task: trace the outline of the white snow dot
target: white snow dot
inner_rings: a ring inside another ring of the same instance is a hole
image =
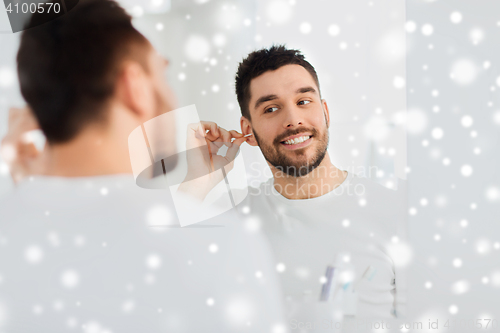
[[[406,126],[407,133],[414,135],[419,134],[424,131],[427,126],[428,122],[428,118],[425,112],[419,109],[411,109],[406,112],[402,111],[396,112],[392,117],[393,122],[398,125],[402,125]]]
[[[179,81],[185,81],[186,79],[186,74],[182,72],[178,74],[178,77]]]
[[[209,42],[205,37],[198,35],[192,35],[187,39],[184,50],[187,57],[191,60],[195,62],[200,62],[205,58],[209,56],[211,47]]]
[[[43,312],[43,307],[40,305],[35,305],[33,308],[33,313],[36,315],[41,315]]]
[[[262,278],[263,274],[261,271],[256,271],[255,273],[255,277],[258,278]]]
[[[405,24],[405,28],[406,32],[411,33],[415,32],[417,27],[416,23],[412,21],[407,21]]]
[[[459,258],[455,258],[452,263],[455,268],[458,268],[462,266],[462,260]]]
[[[214,85],[211,87],[212,91],[212,92],[216,93],[220,91],[220,87],[218,85]]]
[[[469,37],[473,44],[476,45],[483,41],[484,39],[484,33],[482,29],[478,28],[475,28],[471,30],[469,34]]]
[[[431,93],[432,96],[435,97],[439,96],[439,91],[437,90],[433,90]]]
[[[420,201],[421,206],[427,206],[428,204],[428,199],[424,198],[423,197]]]
[[[444,133],[442,129],[440,128],[435,128],[433,129],[431,134],[434,139],[439,140],[443,137]]]
[[[433,26],[430,24],[424,24],[421,29],[422,34],[426,36],[429,36],[433,34],[434,30]]]
[[[209,252],[213,253],[217,253],[219,249],[217,244],[213,243],[214,244],[210,244],[209,247]]]
[[[151,269],[156,269],[160,267],[161,263],[161,259],[159,255],[155,254],[152,254],[147,257],[146,262],[147,267]]]
[[[53,307],[55,311],[60,311],[64,309],[64,304],[61,300],[57,300],[53,303]]]
[[[273,23],[278,24],[282,24],[288,21],[292,14],[292,9],[289,2],[285,0],[274,0],[268,3],[266,10],[266,13],[269,19]]]
[[[470,60],[466,59],[461,59],[456,61],[452,64],[451,73],[450,77],[454,80],[453,81],[461,85],[466,85],[470,84],[475,81],[478,74],[478,68],[474,62]]]
[[[485,194],[486,199],[491,202],[499,201],[500,199],[500,189],[494,186],[491,186],[486,189]]]
[[[491,284],[493,287],[500,288],[500,270],[497,270],[492,273],[490,277]]]
[[[482,238],[482,239],[477,240],[475,245],[477,253],[483,255],[487,254],[492,250],[492,246],[491,242],[487,239],[486,238]]]
[[[0,87],[7,88],[12,86],[15,84],[17,77],[16,73],[13,68],[7,67],[4,67],[0,68]]]
[[[333,24],[328,27],[328,32],[331,36],[335,36],[339,35],[340,31],[340,29],[338,25]]]
[[[39,263],[42,259],[43,257],[43,253],[42,249],[35,245],[33,245],[28,247],[25,251],[25,259],[29,262],[34,264]]]
[[[251,24],[251,20],[249,19],[245,19],[243,22],[244,25],[246,26],[250,26]]]
[[[7,175],[8,175],[10,170],[9,167],[6,163],[0,162],[0,175],[6,176]]]
[[[473,118],[471,116],[467,115],[466,115],[461,118],[461,123],[463,127],[467,128],[471,126],[472,126],[473,122]]]
[[[405,87],[405,79],[399,76],[395,76],[393,80],[393,86],[397,89],[401,89]]]
[[[339,48],[342,50],[343,50],[347,49],[347,45],[348,46],[346,42],[342,42],[339,44]]]
[[[288,332],[286,325],[280,323],[273,326],[272,329],[271,333],[284,333]]]
[[[434,235],[434,240],[436,241],[440,241],[441,239],[441,235],[437,234]]]
[[[212,307],[215,303],[214,299],[213,298],[209,298],[206,300],[206,304],[210,307]]]
[[[148,210],[146,214],[146,220],[149,227],[152,227],[152,230],[157,231],[162,231],[166,230],[165,226],[171,225],[173,222],[172,218],[172,214],[170,210],[167,206],[163,205],[155,205]]]
[[[163,23],[157,23],[156,26],[155,26],[158,31],[162,31],[164,28],[164,27]]]
[[[225,45],[226,43],[226,38],[224,34],[220,33],[217,34],[213,36],[213,42],[216,46],[221,47]]]
[[[79,284],[80,280],[79,274],[76,271],[72,270],[67,270],[62,274],[61,279],[61,281],[64,287],[69,288],[73,288],[77,286]]]
[[[105,187],[101,188],[100,191],[101,195],[106,196],[109,192],[107,188]]]
[[[427,289],[431,289],[432,287],[432,282],[428,281],[426,281],[425,284],[425,288]]]
[[[84,245],[86,240],[85,241],[85,237],[81,235],[79,235],[75,237],[74,242],[75,246],[80,247]]]
[[[122,311],[126,313],[129,313],[133,311],[135,307],[135,305],[134,301],[130,300],[126,300],[122,305]]]
[[[137,6],[132,7],[129,12],[133,17],[140,17],[144,14],[144,10],[141,6],[137,5]]]
[[[472,175],[473,171],[472,167],[469,165],[463,165],[461,168],[461,173],[464,177],[468,177]]]
[[[282,263],[278,263],[276,267],[276,270],[280,273],[284,272],[286,268],[286,266]]]
[[[306,22],[304,22],[300,24],[299,29],[302,34],[308,34],[312,31],[312,27],[310,23]]]
[[[461,22],[463,17],[461,13],[457,11],[453,12],[452,12],[450,16],[450,19],[452,23],[457,24]]]
[[[413,257],[413,251],[411,246],[405,242],[401,241],[396,242],[392,242],[388,244],[387,249],[389,254],[393,260],[395,267],[403,267],[408,265],[411,261]]]
[[[248,206],[243,206],[242,209],[242,213],[245,214],[249,214],[250,212],[250,207]]]
[[[345,219],[342,221],[342,225],[347,228],[348,226],[349,228],[350,223],[351,222],[347,219]]]
[[[449,310],[449,313],[453,315],[457,313],[458,313],[458,307],[455,305],[451,305],[448,310]]]

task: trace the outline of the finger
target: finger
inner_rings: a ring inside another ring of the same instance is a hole
[[[227,147],[231,147],[232,145],[231,140],[232,136],[230,132],[222,128],[219,128],[223,142]]]
[[[229,162],[230,161],[234,160],[239,149],[242,143],[246,141],[246,138],[238,138],[233,141],[233,143],[232,147],[228,148],[227,152],[226,153],[226,158]]]
[[[238,132],[239,131],[234,130],[230,130],[229,132],[232,136],[234,138],[239,138],[244,136],[243,134]]]
[[[220,135],[217,124],[214,122],[204,121],[200,121],[200,123],[203,127],[205,132],[207,132],[207,138],[212,141],[216,140]],[[208,130],[209,132],[206,131]]]

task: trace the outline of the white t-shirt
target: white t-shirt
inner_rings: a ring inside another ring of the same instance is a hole
[[[191,227],[179,228],[169,190],[148,190],[137,187],[131,174],[109,176],[76,178],[40,177],[22,182],[11,195],[0,202],[0,331],[12,333],[29,332],[87,332],[91,333],[164,332],[268,332],[284,324],[279,283],[269,256],[270,250],[262,237],[255,233],[249,234],[243,231],[235,216],[218,217]]]
[[[286,300],[301,300],[307,295],[319,300],[327,265],[333,264],[337,253],[347,260],[355,271],[354,281],[358,280],[370,264],[377,270],[371,281],[364,280],[357,286],[358,298],[357,307],[354,318],[389,319],[404,318],[406,314],[406,270],[401,266],[395,266],[393,243],[405,241],[407,208],[405,182],[399,179],[398,190],[391,190],[366,178],[357,176],[350,172],[341,185],[331,192],[316,198],[300,200],[289,200],[275,190],[273,178],[261,184],[258,188],[249,187],[247,196],[237,207],[239,212],[255,224],[259,224],[274,251],[275,264],[278,271]],[[233,191],[233,195],[239,200],[243,192]],[[402,258],[396,258],[398,264]]]

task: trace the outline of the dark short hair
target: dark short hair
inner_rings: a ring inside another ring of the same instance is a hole
[[[106,106],[115,89],[115,84],[124,59],[132,59],[148,70],[146,56],[150,46],[148,40],[132,26],[131,17],[115,1],[107,0],[81,1],[74,9],[56,19],[24,31],[22,35],[17,56],[17,67],[21,92],[24,98],[33,111],[49,143],[63,143],[71,140],[88,124],[105,124],[107,119]],[[31,18],[32,22],[40,19],[35,13]]]
[[[236,76],[235,89],[239,105],[243,116],[250,120],[250,114],[249,105],[251,97],[250,88],[251,80],[263,74],[268,71],[276,70],[283,66],[293,64],[299,65],[305,68],[312,76],[319,90],[319,82],[317,74],[314,68],[304,57],[299,50],[291,49],[287,49],[285,45],[274,45],[269,48],[264,48],[251,53],[239,64]]]

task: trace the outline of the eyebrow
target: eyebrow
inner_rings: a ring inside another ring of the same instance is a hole
[[[269,95],[263,96],[258,99],[255,104],[255,109],[259,107],[262,104],[269,101],[273,100],[278,99],[278,96],[273,94]]]
[[[271,95],[266,95],[261,97],[256,101],[254,109],[255,108],[256,109],[262,104],[269,101],[273,100],[278,99],[278,96],[273,94],[269,94]],[[310,92],[315,93],[316,91],[313,87],[309,86],[307,87],[303,87],[296,90],[296,94],[298,94]]]
[[[308,87],[304,87],[300,88],[296,91],[297,94],[310,92],[315,93],[316,91],[313,87],[309,86]]]

